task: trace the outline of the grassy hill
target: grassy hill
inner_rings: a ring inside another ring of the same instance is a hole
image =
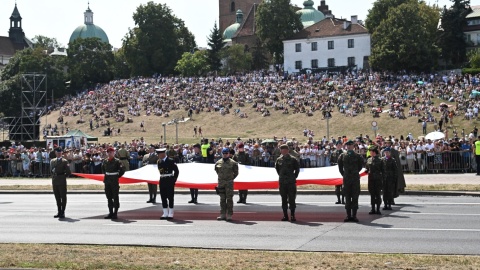
[[[279,139],[284,136],[288,138],[295,137],[303,142],[303,128],[314,130],[315,139],[319,140],[327,134],[327,120],[322,120],[321,112],[315,112],[313,116],[309,117],[304,114],[283,114],[279,111],[270,110],[271,116],[263,117],[251,107],[251,103],[241,107],[241,111],[248,113],[248,118],[240,118],[232,113],[223,116],[218,112],[194,114],[191,120],[178,124],[178,143],[190,143],[199,142],[198,138],[193,138],[193,128],[201,126],[204,138],[212,138],[233,139],[239,137],[243,139],[250,138],[272,138],[276,135]],[[404,120],[389,117],[387,113],[382,113],[379,118],[375,118],[369,113],[364,113],[354,117],[346,117],[335,110],[329,122],[329,134],[334,137],[345,135],[350,138],[363,134],[369,134],[371,138],[375,134],[371,127],[371,122],[375,120],[378,124],[378,134],[385,135],[393,135],[398,138],[411,132],[415,138],[422,135],[422,126],[417,117],[408,117]],[[91,131],[88,122],[91,116],[84,114],[85,124],[75,124],[80,117],[64,117],[64,121],[68,122],[69,129],[80,129],[93,136],[98,136],[100,143],[113,143],[114,141],[127,142],[144,137],[148,143],[160,142],[160,138],[164,134],[162,123],[166,123],[175,118],[180,118],[188,114],[184,111],[173,111],[168,118],[156,116],[148,116],[144,115],[133,118],[134,123],[116,122],[111,122],[111,127],[122,130],[120,135],[108,137],[102,136],[106,127],[101,127]],[[463,115],[454,117],[454,125],[449,127],[449,136],[452,137],[454,127],[458,130],[460,136],[463,127],[467,135],[473,129],[474,125],[478,125],[478,119],[471,121],[463,120]],[[166,143],[176,143],[175,125],[166,125]],[[43,117],[42,123],[56,123],[60,111],[55,111],[49,115]],[[146,132],[142,132],[140,126],[142,119],[145,123]],[[434,128],[433,123],[428,123],[427,131],[431,132]],[[433,102],[437,104],[445,101],[437,99]],[[439,113],[433,115],[439,118]]]

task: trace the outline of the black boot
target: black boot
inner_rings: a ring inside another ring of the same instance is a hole
[[[351,216],[352,210],[350,209],[346,209],[347,216],[344,220],[344,222],[348,222],[351,221]]]
[[[237,203],[242,203],[243,201],[242,197],[243,199],[243,194],[239,192],[238,196],[239,194],[239,201],[238,199]]]
[[[353,209],[352,212],[352,216],[351,221],[355,222],[359,222],[359,221],[356,216],[357,212],[357,209]]]
[[[117,219],[118,217],[117,218],[118,208],[115,208],[114,212],[111,218],[112,219]]]
[[[290,218],[291,222],[295,222],[296,221],[295,214],[295,209],[291,209],[291,220]]]
[[[288,211],[287,209],[283,209],[283,219],[282,217],[281,221],[287,221],[289,220],[288,215]]]
[[[109,207],[109,214],[105,217],[103,218],[106,219],[111,219],[113,216],[113,208],[111,207]]]
[[[58,206],[57,209],[57,214],[53,216],[55,217],[53,218],[59,218],[61,214],[61,210],[62,211],[60,206]]]
[[[375,209],[375,205],[373,203],[372,206],[370,213],[369,211],[370,216],[371,215],[376,213]]]
[[[377,204],[376,210],[376,214],[379,215],[381,215],[380,208],[380,204]]]
[[[343,194],[342,196],[342,203],[344,206],[345,202],[345,198]]]
[[[245,204],[246,204],[246,201],[248,193],[244,193],[243,195],[243,199],[242,203]]]
[[[337,202],[334,203],[337,204],[341,204],[342,203],[340,199],[340,195],[337,195]]]

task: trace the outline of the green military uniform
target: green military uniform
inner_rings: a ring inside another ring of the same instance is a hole
[[[233,160],[237,162],[242,165],[250,165],[250,158],[248,153],[242,152],[238,152],[238,153],[234,155]],[[239,201],[236,202],[238,203],[246,203],[247,195],[248,197],[248,190],[240,190],[238,191],[239,197]]]
[[[358,200],[360,193],[360,178],[359,173],[363,166],[363,158],[352,150],[348,150],[347,152],[340,155],[338,159],[338,166],[339,170],[343,177],[343,189],[345,197],[345,208],[347,213],[347,217],[344,221],[353,221],[357,222],[358,220],[356,217],[358,206]],[[354,145],[353,141],[350,140],[345,144],[350,145]]]
[[[117,219],[118,208],[120,207],[119,200],[119,178],[125,173],[125,169],[123,165],[118,158],[114,158],[110,160],[108,158],[103,160],[102,167],[102,172],[104,175],[104,179],[105,193],[107,198],[109,211],[109,215],[104,218]]]
[[[220,197],[220,208],[221,206],[220,216],[216,219],[221,220],[231,220],[233,213],[233,206],[234,184],[234,180],[238,175],[239,171],[238,167],[238,163],[232,159],[228,158],[222,158],[216,162],[214,168],[218,176],[218,182],[217,191]],[[228,147],[227,150],[223,149],[222,152],[223,154],[225,150],[229,153]]]
[[[126,171],[130,170],[129,169],[129,152],[125,149],[123,145],[122,145],[120,149],[117,151],[117,155],[125,170]]]
[[[381,194],[383,187],[383,183],[385,172],[385,167],[384,163],[381,158],[377,155],[378,156],[368,158],[366,165],[366,169],[368,170],[368,188],[371,198],[371,204],[372,210],[368,214],[381,214],[380,210],[380,206],[382,201]],[[379,151],[373,148],[369,151]]]
[[[148,199],[147,203],[156,203],[157,189],[158,184],[154,184],[148,183],[149,197],[149,201]],[[158,155],[154,152],[151,152],[143,157],[143,164],[147,165],[148,164],[157,164],[158,159]],[[154,149],[154,146],[151,146],[151,148],[153,147]]]
[[[392,143],[393,143],[391,139],[388,139],[384,142],[388,143],[386,147],[390,147],[391,155],[395,160],[397,168],[393,198],[399,197],[399,194],[404,192],[404,191],[406,187],[406,182],[404,176],[403,169],[401,163],[399,151],[393,148]],[[393,206],[395,204],[394,199],[391,202]]]
[[[385,170],[384,182],[383,187],[383,192],[384,210],[392,210],[391,206],[394,198],[395,192],[397,186],[396,183],[398,178],[397,173],[397,166],[396,161],[392,156],[388,158],[387,157],[381,158],[384,164]]]
[[[343,191],[343,185],[336,185],[335,188],[335,193],[337,197],[337,201],[336,204],[345,204],[345,201]],[[343,149],[337,149],[333,151],[330,158],[330,161],[332,165],[337,165],[339,156],[345,152]],[[337,145],[342,143],[338,142]],[[340,198],[341,196],[341,200]]]
[[[71,172],[68,161],[66,159],[59,157],[61,158],[55,158],[50,161],[50,165],[52,178],[52,186],[56,201],[58,212],[54,217],[57,218],[65,218],[65,210],[67,202],[67,184],[66,177],[70,175]],[[61,152],[61,149],[57,149],[56,152]]]
[[[298,159],[289,154],[285,155],[281,155],[276,161],[275,164],[275,168],[279,177],[279,191],[281,196],[282,202],[282,208],[284,216],[282,221],[288,221],[288,208],[290,208],[291,214],[291,221],[296,221],[295,216],[296,202],[295,204],[297,190],[296,185],[296,180],[298,176],[300,171],[300,167]],[[283,145],[279,148],[284,149],[288,149],[288,145]]]

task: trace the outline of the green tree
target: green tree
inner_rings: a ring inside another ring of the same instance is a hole
[[[92,86],[93,84],[100,83],[106,83],[113,79],[113,75],[114,57],[111,45],[102,41],[98,38],[87,38],[85,39],[79,38],[70,43],[69,42],[68,57],[68,64],[71,83],[70,85],[72,89],[77,90]]]
[[[57,56],[53,57],[45,53],[43,47],[38,47],[31,49],[25,49],[17,52],[10,60],[1,73],[1,80],[3,84],[0,88],[0,111],[9,116],[18,116],[21,114],[20,105],[21,107],[22,85],[21,80],[22,74],[31,73],[46,74],[47,80],[43,83],[47,83],[47,99],[51,98],[53,93],[54,98],[62,97],[67,94],[65,84],[67,74],[63,71],[66,64],[66,58]]]
[[[218,71],[220,70],[222,66],[220,54],[223,48],[225,47],[226,43],[223,38],[223,36],[220,32],[217,26],[217,24],[215,21],[214,27],[211,31],[210,35],[208,38],[208,47],[209,45],[208,54],[208,62],[212,71]]]
[[[441,15],[441,26],[439,32],[439,45],[441,49],[442,57],[447,64],[451,64],[457,67],[461,66],[466,60],[466,49],[467,45],[464,34],[463,29],[467,24],[466,16],[471,12],[469,0],[452,0],[453,4],[448,10],[445,6]]]
[[[391,6],[386,12],[378,24],[368,14],[369,25],[377,27],[368,30],[372,32],[371,39],[372,49],[370,59],[370,64],[374,69],[394,71],[406,70],[419,71],[424,71],[431,70],[436,64],[436,60],[439,54],[439,50],[436,44],[436,29],[439,18],[439,10],[434,6],[429,6],[424,2],[419,2],[416,0],[407,0],[397,6]],[[378,3],[383,1],[391,3],[393,0],[378,0],[370,12],[374,14],[380,13],[375,10]]]
[[[242,72],[249,71],[252,66],[252,57],[251,53],[246,51],[244,45],[238,44],[234,44],[234,45],[227,47],[222,51],[222,55],[225,62],[223,69],[224,74],[234,74],[238,72]]]
[[[123,48],[120,48],[119,50],[114,53],[114,58],[113,75],[115,79],[125,79],[130,77],[131,71],[127,63],[124,53]]]
[[[410,0],[381,0],[373,2],[373,7],[368,12],[367,17],[365,21],[365,25],[368,30],[371,34],[378,28],[382,21],[387,20],[387,13],[391,7],[395,8],[399,6],[409,1]]]
[[[208,64],[207,51],[195,51],[194,53],[190,53],[186,52],[182,55],[182,57],[177,63],[175,70],[184,76],[196,76],[205,75],[210,69]]]
[[[467,56],[470,68],[480,68],[480,49],[476,48],[469,51],[468,50]]]
[[[196,46],[193,34],[187,29],[182,20],[173,15],[171,10],[166,4],[156,4],[152,1],[144,5],[138,6],[133,16],[136,27],[128,32],[123,41],[123,46],[125,58],[132,72],[132,75],[139,75],[150,76],[155,73],[168,74],[173,72],[177,62],[181,57],[184,52],[192,52]]]
[[[295,13],[295,8],[291,5],[290,0],[264,0],[259,6],[256,15],[256,31],[260,41],[264,44],[271,55],[273,55],[275,64],[283,63],[283,41],[302,29],[304,28],[300,20],[300,15]]]
[[[267,53],[268,53],[262,45],[260,41],[257,39],[255,44],[255,48],[254,46],[251,51],[252,57],[252,69],[255,70],[259,70],[263,69],[268,68],[268,62]]]
[[[36,35],[32,40],[32,41],[34,44],[34,48],[44,48],[42,49],[47,50],[48,53],[52,53],[56,47],[57,48],[61,46],[60,45],[56,39],[57,38],[52,38],[40,35]]]

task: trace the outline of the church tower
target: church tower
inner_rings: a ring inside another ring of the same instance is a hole
[[[260,4],[263,0],[219,0],[219,27],[220,33],[223,33],[226,28],[232,24],[236,23],[236,19],[237,15],[236,14],[237,10],[240,10],[245,13],[251,10],[254,4]]]
[[[17,4],[15,4],[15,7],[12,14],[10,18],[10,22],[9,37],[11,39],[12,43],[19,44],[24,44],[25,33],[23,32],[22,25],[22,17],[21,17],[17,7]]]

